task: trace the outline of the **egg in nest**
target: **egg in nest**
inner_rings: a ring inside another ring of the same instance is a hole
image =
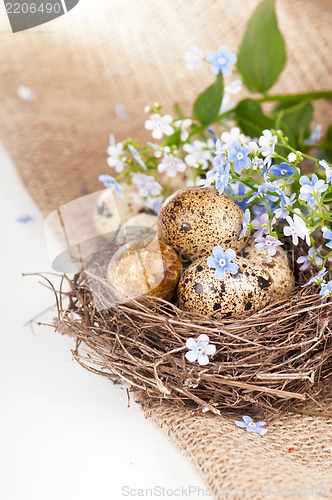
[[[193,260],[209,254],[217,244],[225,248],[232,248],[237,253],[243,248],[250,234],[249,229],[240,239],[240,235],[243,226],[244,214],[240,208],[232,199],[225,195],[219,195],[217,189],[197,187],[191,187],[178,191],[166,200],[159,215],[158,222],[158,238],[171,246],[186,259]]]
[[[256,265],[242,257],[235,257],[234,262],[238,267],[238,272],[233,275],[227,272],[224,279],[220,280],[215,277],[215,269],[208,266],[206,257],[202,257],[191,264],[182,275],[178,288],[178,295],[179,307],[184,310],[219,319],[226,317],[248,316],[267,305],[270,301],[273,287],[271,275],[262,266]]]
[[[153,240],[141,240],[128,242],[119,249],[114,255],[108,267],[107,276],[112,293],[116,301],[121,302],[125,302],[131,299],[141,297],[146,295],[160,297],[166,300],[171,300],[176,294],[177,285],[181,275],[182,266],[178,255],[172,248],[155,239]]]
[[[242,251],[242,255],[251,262],[260,265],[269,272],[273,281],[273,288],[272,292],[274,301],[282,298],[293,290],[295,285],[295,277],[290,267],[286,250],[279,246],[276,250],[276,254],[272,256],[269,255],[268,251],[259,251],[255,245],[254,238],[250,238],[247,245]]]

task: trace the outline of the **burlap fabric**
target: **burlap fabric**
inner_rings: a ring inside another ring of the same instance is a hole
[[[144,117],[143,109],[146,104],[161,100],[169,112],[174,101],[181,102],[187,110],[194,96],[214,79],[208,66],[192,73],[184,68],[183,54],[193,42],[205,50],[217,48],[221,43],[227,43],[233,52],[238,48],[245,24],[259,0],[212,0],[208,4],[202,0],[120,0],[80,0],[79,4],[66,15],[40,27],[12,35],[2,2],[0,20],[1,42],[0,131],[2,140],[12,156],[25,183],[45,214],[67,201],[99,188],[98,175],[107,171],[106,150],[110,132],[120,139],[129,136],[142,136]],[[275,88],[275,92],[317,90],[331,86],[330,34],[332,15],[331,0],[278,0],[278,12],[282,29],[287,41],[289,56],[287,68]],[[38,94],[35,102],[21,102],[15,90],[21,85],[29,86]],[[327,120],[331,108],[324,102],[319,102],[320,120]],[[126,105],[129,119],[121,113],[119,118],[116,111],[118,104]]]
[[[143,135],[144,105],[157,101],[162,101],[169,112],[174,101],[179,101],[187,110],[195,95],[214,79],[208,68],[190,73],[183,67],[183,53],[193,42],[204,49],[213,49],[226,42],[233,52],[238,48],[245,23],[258,2],[254,0],[214,1],[192,0],[188,2],[177,0],[100,0],[96,2],[82,0],[71,12],[47,25],[12,35],[1,2],[1,44],[0,127],[1,139],[15,162],[25,184],[45,215],[57,207],[86,193],[100,189],[98,174],[107,173],[106,154],[109,133],[114,133],[118,140],[128,136],[139,137]],[[243,432],[234,426],[233,417],[226,415],[219,417],[200,414],[191,414],[190,410],[174,408],[165,402],[153,403],[144,401],[143,407],[146,414],[166,430],[176,443],[198,468],[208,486],[216,490],[215,498],[229,495],[238,498],[276,498],[281,495],[296,499],[310,492],[313,499],[331,495],[332,471],[332,421],[322,417],[286,415],[269,423],[269,433],[263,438]],[[277,92],[317,90],[331,87],[331,44],[332,8],[330,0],[279,0],[277,7],[281,28],[286,38],[289,57],[287,68],[273,90]],[[332,119],[331,105],[321,101],[317,107],[317,119],[325,124]],[[21,101],[16,92],[20,85],[31,87],[38,97],[35,101]]]
[[[143,408],[146,416],[153,419],[171,438],[176,445],[189,457],[204,479],[208,489],[197,498],[210,495],[215,499],[228,498],[242,499],[247,498],[259,499],[264,498],[330,498],[332,494],[332,419],[322,418],[315,416],[288,414],[270,419],[268,423],[268,433],[262,438],[256,435],[240,432],[233,422],[240,416],[229,414],[218,416],[194,413],[187,409],[177,410],[170,404],[148,403]],[[331,394],[326,394],[324,401],[332,411]]]

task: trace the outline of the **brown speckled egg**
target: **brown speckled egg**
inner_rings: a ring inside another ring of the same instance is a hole
[[[120,302],[124,302],[130,299],[148,295],[162,298],[166,300],[171,300],[176,293],[176,288],[181,275],[182,266],[178,255],[172,248],[155,239],[153,240],[141,240],[128,243],[119,249],[113,257],[109,265],[107,277],[113,294],[116,300]]]
[[[151,239],[155,238],[156,234],[157,224],[157,216],[152,214],[144,213],[140,213],[130,218],[123,224],[121,226],[116,236],[116,243],[120,245],[135,240],[142,240]]]
[[[218,191],[211,188],[191,187],[175,192],[164,204],[158,217],[158,237],[163,241],[171,246],[186,259],[194,260],[205,255],[209,255],[216,244],[226,249],[231,248],[238,253],[244,246],[249,236],[249,231],[239,240],[244,218],[243,212],[233,200],[225,195],[219,195]]]
[[[272,280],[268,272],[259,265],[255,265],[243,257],[236,257],[234,261],[238,266],[238,273],[233,275],[227,272],[223,281],[215,278],[215,269],[211,268],[207,265],[207,258],[204,257],[197,260],[190,265],[183,274],[179,283],[178,290],[179,307],[184,310],[219,319],[226,317],[249,316],[254,312],[264,307],[270,302],[272,290]]]
[[[289,264],[287,253],[282,247],[278,246],[275,256],[270,256],[267,251],[260,251],[256,248],[254,238],[250,238],[247,245],[242,251],[242,255],[250,261],[256,264],[257,263],[267,270],[271,276],[273,281],[273,299],[277,300],[284,297],[285,295],[293,290],[295,285],[295,279]]]

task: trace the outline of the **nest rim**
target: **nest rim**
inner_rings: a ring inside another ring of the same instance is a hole
[[[248,317],[215,319],[180,310],[176,305],[159,298],[145,296],[143,300],[134,300],[104,308],[97,308],[91,293],[91,279],[101,287],[100,297],[104,295],[106,281],[94,271],[85,270],[68,280],[70,287],[69,306],[59,310],[60,323],[59,329],[76,337],[76,346],[72,354],[78,363],[89,370],[107,377],[116,382],[125,382],[148,398],[164,400],[217,414],[224,408],[239,410],[250,408],[261,413],[275,413],[314,400],[322,410],[320,403],[316,400],[332,374],[332,301],[322,302],[317,290],[313,291],[298,284],[293,292]],[[187,339],[196,337],[202,333],[207,333],[210,343],[216,345],[216,353],[206,366],[188,362],[185,357]],[[303,274],[306,281],[311,275],[310,271]]]

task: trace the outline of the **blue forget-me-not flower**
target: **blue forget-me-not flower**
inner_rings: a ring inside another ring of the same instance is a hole
[[[249,169],[251,165],[251,161],[248,156],[250,150],[247,145],[243,145],[238,141],[233,141],[231,144],[231,148],[228,155],[228,159],[230,162],[234,162],[234,169],[236,173],[240,174],[243,169]]]
[[[328,189],[328,185],[324,183],[324,180],[318,178],[316,174],[313,174],[311,180],[306,176],[302,176],[300,179],[301,188],[300,191],[299,199],[305,201],[312,207],[316,205],[317,201],[320,197],[320,195]]]
[[[244,220],[241,232],[238,239],[240,240],[245,234],[247,230],[247,228],[251,218],[250,210],[247,208],[244,213]]]
[[[332,231],[327,229],[323,232],[323,236],[324,238],[329,240],[326,244],[325,242],[325,246],[331,249],[332,249]]]
[[[115,191],[119,197],[122,197],[123,196],[123,192],[122,188],[118,183],[114,177],[107,175],[100,175],[98,179],[99,179],[99,181],[103,183],[106,188],[110,188],[114,190],[116,190]]]
[[[327,298],[330,297],[332,297],[332,280],[331,280],[321,288],[320,294],[322,298],[322,301]]]
[[[267,423],[263,421],[254,422],[252,418],[249,416],[243,416],[243,421],[240,421],[236,420],[235,423],[238,427],[242,428],[249,432],[255,433],[260,435],[263,436],[267,433],[267,429],[262,427]]]
[[[216,270],[214,277],[222,281],[225,277],[227,271],[232,275],[238,273],[238,264],[231,262],[236,256],[235,250],[229,249],[225,250],[220,246],[215,246],[212,251],[213,255],[208,257],[207,261],[207,265],[212,268],[215,268]]]
[[[285,162],[281,162],[280,164],[274,164],[270,167],[268,171],[270,175],[278,177],[283,177],[287,179],[293,175],[294,171],[294,169],[289,163]]]
[[[301,286],[304,287],[314,285],[322,286],[324,276],[326,275],[328,271],[325,268],[321,270],[316,275],[309,279],[309,281],[303,285]]]
[[[207,61],[212,64],[212,72],[216,74],[222,73],[224,77],[231,75],[232,71],[230,65],[235,64],[237,60],[237,56],[233,53],[229,53],[228,47],[225,45],[223,45],[218,48],[217,52],[213,52],[211,51],[207,52],[206,57]]]

